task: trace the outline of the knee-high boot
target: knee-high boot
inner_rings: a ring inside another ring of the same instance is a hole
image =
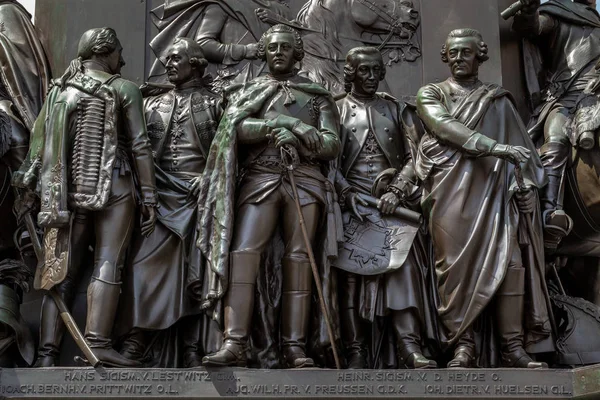
[[[255,287],[261,258],[261,254],[257,252],[246,252],[241,251],[230,253],[230,283],[225,296],[224,323],[225,328],[223,344],[218,352],[203,358],[203,365],[210,366],[246,366],[247,360],[246,355],[250,326],[254,307]]]
[[[548,179],[548,183],[540,192],[540,199],[544,220],[544,240],[545,248],[549,250],[555,250],[562,239],[569,234],[573,226],[573,221],[562,209],[558,209],[559,199],[561,195],[560,188],[568,159],[570,154],[571,146],[567,138],[549,138],[540,149],[542,163]]]
[[[523,322],[525,269],[521,267],[519,268],[508,268],[506,275],[495,297],[495,314],[496,328],[499,334],[500,344],[501,350],[502,366],[506,367],[521,368],[547,368],[547,364],[533,361],[524,349],[523,345],[524,333]]]
[[[116,316],[120,294],[121,284],[100,280],[92,277],[87,293],[87,314],[85,334],[85,339],[98,359],[107,366],[118,367],[132,367],[141,366],[140,362],[126,358],[113,349],[111,336],[114,322]]]
[[[59,309],[50,295],[46,294],[43,299],[41,311],[40,324],[39,332],[40,336],[36,362],[34,363],[34,367],[51,367],[55,366],[59,355],[59,351],[63,337],[66,328],[61,318]],[[74,291],[73,282],[67,277],[58,287],[58,291],[67,305],[71,303],[74,296]]]
[[[282,261],[283,267],[283,289],[282,296],[281,329],[282,348],[285,365],[289,368],[300,368],[311,367],[315,364],[312,359],[306,356],[306,345],[310,314],[311,299],[312,273],[309,261],[304,258],[285,257]]]
[[[400,365],[405,365],[410,368],[420,369],[429,368],[436,368],[437,364],[434,360],[430,360],[423,356],[421,346],[420,323],[417,315],[414,309],[396,310],[392,315],[392,322],[398,345],[398,357]]]
[[[134,328],[126,335],[122,344],[120,354],[128,359],[142,361],[148,344],[148,332],[138,328]]]
[[[346,273],[339,276],[340,288],[340,308],[341,330],[342,338],[346,352],[347,366],[348,369],[363,369],[368,368],[367,357],[365,345],[365,339],[360,318],[358,312],[358,292],[358,280],[360,279],[356,274]]]
[[[184,350],[183,355],[183,364],[185,368],[194,368],[202,365],[201,348],[200,342],[201,332],[201,315],[194,315],[189,317],[185,318],[183,325],[183,331],[182,338]]]

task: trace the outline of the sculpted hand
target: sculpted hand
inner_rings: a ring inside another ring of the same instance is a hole
[[[392,214],[400,203],[400,199],[395,193],[391,192],[387,192],[381,196],[378,202],[378,208],[381,213],[385,215]]]
[[[491,155],[499,158],[504,159],[514,164],[519,164],[527,161],[531,156],[531,151],[524,147],[518,146],[514,146],[502,144],[496,144],[491,151]]]
[[[14,203],[13,209],[14,209],[17,215],[17,220],[20,221],[27,214],[32,212],[35,208],[37,202],[37,198],[33,191],[29,190],[24,190],[19,193],[17,198]]]
[[[299,138],[308,149],[314,153],[318,153],[322,149],[323,145],[323,139],[316,128],[310,127],[309,129],[303,130],[297,130],[299,131],[294,130],[295,135]]]
[[[258,17],[262,22],[267,24],[274,25],[278,23],[283,22],[281,18],[274,12],[270,10],[262,8],[258,8],[254,11]]]
[[[285,128],[275,128],[272,132],[271,137],[274,142],[275,146],[279,148],[285,145],[290,145],[294,147],[298,146],[299,142],[298,138],[289,130]]]
[[[368,213],[361,213],[358,209],[358,204],[366,207],[368,204],[354,192],[349,192],[346,196],[345,204],[348,209],[352,210],[353,214],[362,222],[364,220],[364,216],[369,215]]]
[[[191,186],[188,193],[188,199],[191,198],[197,198],[199,194],[200,190],[200,184],[202,179],[202,175],[201,175],[194,178],[190,181]]]
[[[155,229],[155,225],[157,218],[156,211],[154,206],[147,205],[143,205],[141,210],[142,214],[141,229],[141,233],[146,237],[150,236]]]
[[[519,190],[515,193],[515,197],[518,209],[521,213],[526,214],[532,213],[534,211],[537,204],[536,199],[535,193],[531,187],[527,187],[526,189]]]
[[[245,58],[251,60],[253,60],[258,58],[258,45],[257,43],[254,43],[246,45],[246,53]]]
[[[539,7],[540,7],[541,1],[542,0],[520,0],[523,4],[524,8],[523,6],[522,12],[526,14],[534,14]]]

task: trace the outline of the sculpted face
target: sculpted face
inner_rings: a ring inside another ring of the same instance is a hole
[[[477,58],[478,45],[478,39],[474,37],[465,37],[463,38],[449,38],[446,43],[448,61],[453,77],[458,78],[468,78],[478,75],[479,61]]]
[[[374,95],[378,88],[383,72],[382,58],[375,55],[368,55],[360,54],[358,57],[358,61],[356,65],[356,71],[355,78],[353,82],[353,89],[355,93],[370,96]]]
[[[113,52],[106,56],[106,60],[107,64],[110,69],[111,73],[115,74],[119,74],[121,72],[121,68],[126,64],[122,56],[122,51],[123,49],[120,43],[117,43],[117,47]]]
[[[277,32],[272,34],[271,34],[265,38],[266,58],[270,71],[274,75],[280,75],[292,72],[296,61],[294,57],[294,37],[291,33],[281,32]]]
[[[192,79],[195,74],[184,44],[174,44],[168,50],[166,56],[166,63],[165,65],[169,81],[177,86],[177,85],[188,81]]]

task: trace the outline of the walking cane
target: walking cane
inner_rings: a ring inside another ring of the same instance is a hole
[[[318,294],[320,304],[324,317],[329,338],[331,342],[334,359],[337,369],[342,369],[337,351],[336,344],[329,315],[325,302],[322,290],[321,281],[318,271],[305,223],[301,208],[296,184],[294,174],[295,165],[294,160],[298,160],[298,155],[295,148],[288,145],[281,146],[281,159],[288,172],[290,183],[293,193],[294,200],[298,214],[301,229],[303,237],[307,250],[310,263]]]
[[[97,367],[100,363],[100,361],[95,355],[85,340],[83,335],[76,324],[74,319],[70,313],[63,299],[53,286],[48,292],[59,310],[60,315],[64,323],[76,344],[83,353],[88,361],[93,367]],[[30,236],[32,245],[38,261],[38,269],[44,262],[44,251],[40,239],[37,234],[34,222],[30,213],[28,212],[23,217],[26,228]],[[15,188],[15,194],[19,196],[18,192]]]

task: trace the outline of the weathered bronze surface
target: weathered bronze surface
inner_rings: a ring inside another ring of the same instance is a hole
[[[600,16],[589,0],[521,0],[501,17],[512,1],[453,0],[170,0],[102,2],[37,0],[39,37],[16,1],[0,1],[0,75],[0,137],[2,213],[18,219],[3,227],[0,267],[0,367],[34,365],[37,369],[4,369],[0,375],[0,397],[200,397],[240,396],[440,398],[576,398],[600,393],[597,367],[584,367],[600,362],[600,298],[598,253],[596,217],[600,115]],[[64,318],[80,349],[63,345]],[[55,71],[66,71],[51,83],[42,42]],[[60,369],[78,362],[94,364],[98,357],[98,368]],[[16,244],[2,244],[15,232]],[[73,321],[86,326],[83,337]]]
[[[147,237],[138,232],[134,233],[131,250],[126,265],[121,304],[115,330],[119,336],[126,335],[122,352],[132,358],[141,359],[160,332],[172,328],[170,333],[164,332],[155,351],[157,355],[148,364],[155,366],[199,366],[201,349],[218,349],[220,334],[215,322],[207,318],[205,327],[201,323],[201,301],[204,263],[200,250],[196,247],[197,233],[197,198],[208,152],[222,113],[221,99],[206,87],[204,74],[207,63],[200,45],[190,39],[176,39],[166,50],[165,68],[174,88],[144,99],[144,109],[150,142],[154,158],[159,204],[156,229]],[[209,342],[199,343],[202,330],[207,333]],[[181,345],[175,340],[180,331],[184,341]],[[183,360],[179,359],[183,347]]]

